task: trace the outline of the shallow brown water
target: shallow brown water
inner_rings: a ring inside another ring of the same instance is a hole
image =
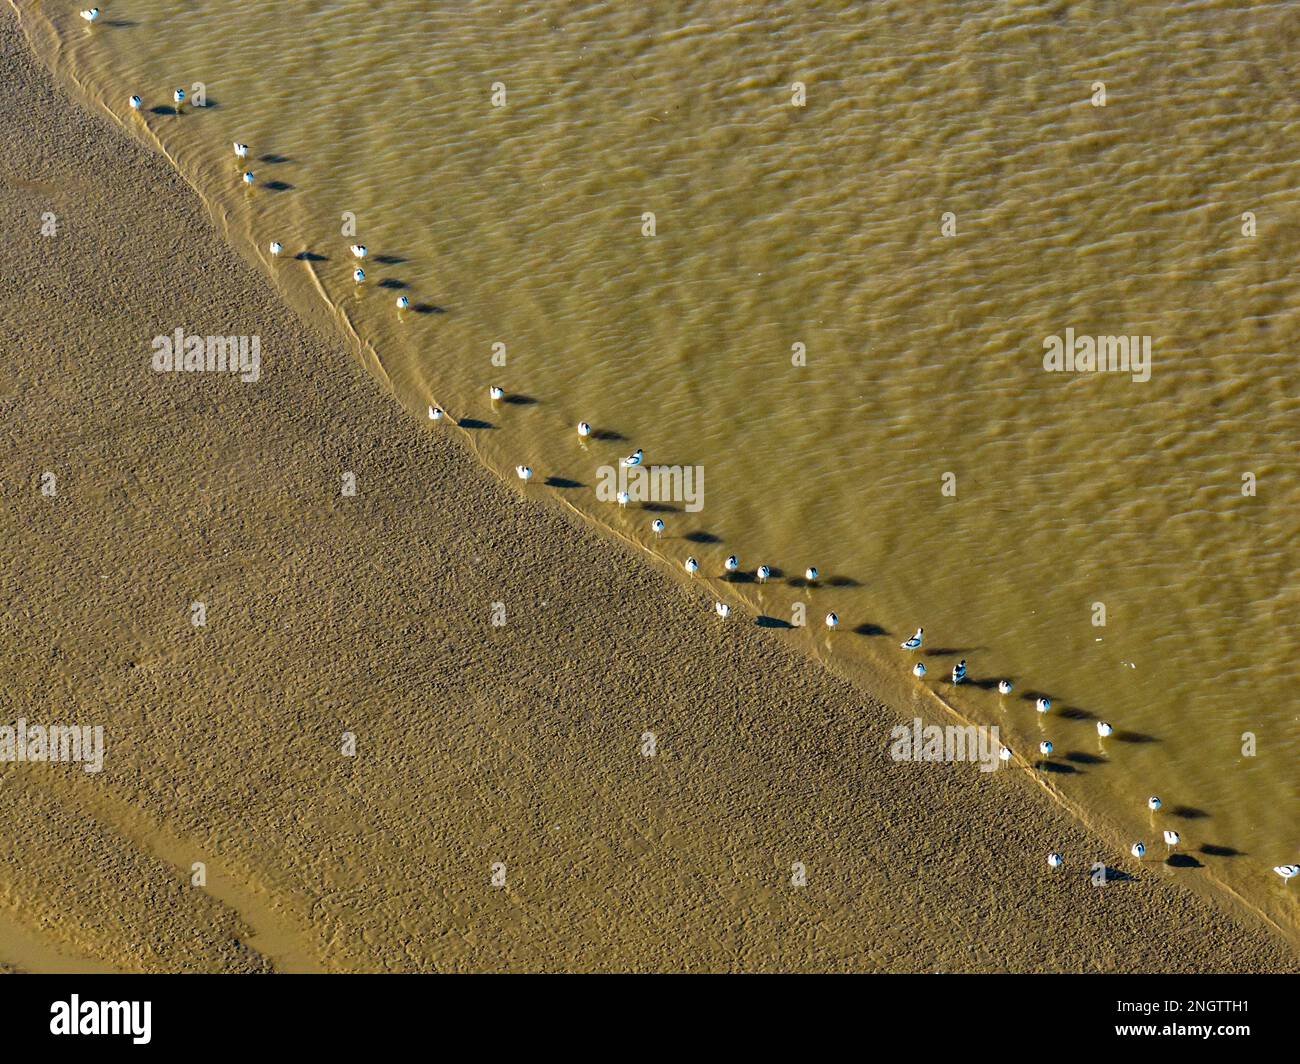
[[[1270,866],[1298,860],[1300,723],[1289,667],[1300,649],[1294,580],[1297,296],[1297,22],[1286,4],[830,3],[811,6],[470,4],[434,11],[423,2],[177,5],[138,0],[105,5],[101,24],[85,28],[70,5],[18,5],[39,50],[123,121],[162,147],[297,306],[327,306],[414,417],[435,401],[461,419],[484,459],[504,473],[524,461],[539,472],[529,491],[552,492],[675,564],[692,553],[715,584],[727,553],[783,570],[781,580],[729,589],[749,613],[789,621],[794,603],[808,604],[809,649],[840,669],[912,690],[899,640],[924,624],[931,686],[968,718],[997,723],[1017,751],[1055,741],[1051,786],[1119,839],[1144,838],[1156,860],[1160,827],[1177,826],[1195,860],[1286,924],[1296,913]],[[636,446],[653,462],[704,467],[703,510],[667,509],[665,540],[654,544],[648,511],[598,501],[596,472]],[[1044,338],[1065,333],[1151,336],[1151,379],[1044,372]],[[978,682],[1011,676],[1015,695],[940,682],[959,656]],[[371,252],[361,293],[352,284],[345,211]],[[168,115],[172,88],[203,83],[209,106]],[[243,189],[231,141],[249,142],[259,185]],[[580,443],[573,427],[581,419],[623,438]],[[813,563],[824,578],[814,591],[788,583]],[[1041,719],[1024,694],[1050,693],[1057,708]],[[1094,717],[1114,722],[1121,741],[1098,742]],[[162,321],[140,338],[143,361],[152,337],[187,323]],[[490,404],[490,382],[530,402]],[[842,619],[832,638],[820,626],[828,608]],[[791,106],[791,83],[806,85],[806,107]],[[1153,820],[1144,801],[1156,792],[1167,805]],[[392,304],[405,291],[417,309],[400,316]],[[143,117],[126,107],[132,91],[146,99]],[[264,249],[275,238],[287,252],[273,264]]]

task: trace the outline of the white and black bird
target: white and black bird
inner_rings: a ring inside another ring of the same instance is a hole
[[[129,99],[129,104],[132,110],[136,111],[140,111],[144,105],[141,97],[137,95],[132,95]]]
[[[364,270],[360,268],[355,268],[352,275],[355,285],[362,285],[366,280],[366,275]]]
[[[1098,735],[1103,738],[1111,736],[1114,731],[1113,726],[1104,721],[1099,721],[1096,726]]]
[[[923,662],[917,662],[913,667],[912,671],[915,676],[922,679],[927,673],[927,668]]]
[[[405,295],[400,295],[396,301],[396,306],[399,311],[405,311],[409,309],[411,305],[410,299]]]
[[[620,508],[625,508],[628,504],[630,500],[630,496],[628,492],[624,491],[619,491],[616,496],[616,500]]]
[[[914,651],[920,649],[923,644],[923,628],[918,628],[915,634],[904,642],[900,644],[901,648]]]
[[[758,566],[756,572],[756,576],[759,583],[766,583],[771,575],[771,569],[765,564]]]
[[[1181,840],[1179,833],[1177,831],[1166,829],[1163,833],[1163,838],[1167,848],[1174,849],[1180,844]]]
[[[242,160],[248,158],[250,149],[247,144],[240,142],[233,142],[233,150],[236,158]]]
[[[632,467],[639,466],[643,463],[644,455],[642,449],[637,449],[634,453],[621,460],[621,464],[625,467]]]
[[[832,629],[838,627],[839,621],[838,616],[833,612],[828,612],[825,618],[825,626]]]
[[[999,681],[998,690],[1001,695],[1007,695],[1012,693],[1013,687],[1012,683],[1006,679]]]
[[[737,555],[729,555],[724,564],[724,568],[727,573],[734,573],[738,571],[739,567],[739,561]]]
[[[1047,859],[1048,866],[1054,869],[1062,867],[1063,863],[1063,858],[1059,853],[1053,852],[1048,854]]]
[[[732,609],[725,603],[719,601],[715,605],[715,611],[720,618],[725,619],[729,618]]]
[[[498,386],[493,385],[489,387],[489,397],[492,402],[496,402],[500,401],[504,398],[505,394],[504,390]]]
[[[579,437],[584,439],[590,437],[592,430],[590,424],[584,421],[579,423],[577,426],[577,433]]]
[[[1140,841],[1133,843],[1130,849],[1131,854],[1136,858],[1140,860],[1144,857],[1146,850],[1144,843]]]
[[[1149,797],[1147,803],[1148,807],[1152,812],[1159,811],[1162,807],[1163,804],[1161,799],[1157,796],[1153,796]]]
[[[1036,701],[1035,705],[1037,713],[1044,714],[1049,713],[1052,705],[1050,698],[1040,696]]]
[[[517,476],[522,480],[526,482],[532,479],[533,475],[533,470],[529,467],[525,465],[517,465],[516,470]]]
[[[79,12],[80,17],[88,23],[92,24],[98,21],[101,13],[99,8],[84,9]]]
[[[254,185],[256,180],[255,173],[251,171],[245,171],[242,176],[242,181],[246,187],[250,188]]]
[[[439,421],[443,419],[445,415],[441,408],[433,405],[428,406],[428,419],[435,421]]]
[[[695,574],[699,569],[699,563],[693,556],[687,558],[683,564],[685,571],[689,574]]]
[[[962,659],[958,664],[953,667],[952,674],[952,684],[958,685],[964,682],[967,677],[967,668],[965,659]]]
[[[1049,740],[1045,740],[1039,743],[1039,753],[1045,756],[1050,756],[1054,750],[1054,744]]]
[[[365,245],[357,244],[352,244],[349,249],[354,258],[361,260],[366,258],[368,254],[368,250]]]
[[[1285,882],[1289,882],[1293,878],[1300,875],[1300,865],[1288,864],[1273,867],[1273,871],[1281,877]]]
[[[283,252],[283,246],[281,242],[277,241],[272,241],[269,246],[269,251],[272,256],[277,257]]]
[[[173,93],[173,100],[176,112],[180,113],[186,98],[186,94],[184,89],[176,89]]]
[[[665,529],[665,522],[661,519],[656,519],[651,523],[652,530],[657,537],[662,536]]]
[[[815,567],[808,567],[805,572],[805,579],[807,583],[811,585],[816,584],[819,578],[819,570]]]
[[[999,756],[1000,760],[1005,763],[1010,762],[1013,756],[1012,750],[1005,746],[1001,746],[999,750]]]

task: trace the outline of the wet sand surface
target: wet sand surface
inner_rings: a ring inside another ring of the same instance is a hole
[[[11,969],[427,971],[431,970],[1294,971],[1298,956],[1283,930],[1192,891],[1154,852],[1140,865],[1069,817],[1021,768],[983,774],[970,764],[897,764],[888,757],[889,728],[907,717],[836,677],[746,616],[718,622],[708,593],[645,562],[638,551],[594,531],[543,492],[499,481],[457,434],[413,421],[334,336],[298,319],[217,234],[189,187],[161,160],[63,94],[29,56],[10,9],[3,10],[0,45],[8,90],[0,100],[0,210],[7,244],[0,293],[7,328],[0,391],[4,555],[0,586],[5,671],[1,720],[104,724],[108,756],[99,775],[72,765],[0,765],[0,961]],[[153,375],[150,340],[180,326],[188,333],[260,335],[263,377],[256,385],[208,374]],[[1094,860],[1125,873],[1098,889],[1087,876]],[[1061,873],[1045,868],[1049,849],[1067,855]],[[193,602],[206,603],[207,625],[191,625]],[[42,473],[57,475],[57,496],[42,495]],[[357,495],[341,496],[343,473],[356,474]],[[194,862],[205,865],[206,887],[191,886]],[[57,217],[57,235],[41,235],[45,211]],[[356,756],[341,755],[345,732],[356,734]],[[807,886],[791,885],[794,863],[807,869]]]

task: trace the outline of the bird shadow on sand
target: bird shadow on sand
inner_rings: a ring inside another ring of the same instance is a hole
[[[1129,731],[1116,731],[1113,737],[1116,741],[1131,744],[1140,744],[1155,743],[1160,741],[1157,737],[1144,733]]]
[[[471,430],[490,430],[495,429],[495,425],[490,422],[474,418],[462,418],[456,423],[459,427]]]
[[[1171,855],[1165,860],[1166,865],[1176,868],[1201,868],[1205,867],[1202,863],[1189,854],[1180,854],[1176,853]]]
[[[1036,768],[1043,772],[1059,774],[1081,774],[1079,770],[1072,764],[1046,760],[1041,760],[1036,764]]]
[[[125,19],[113,19],[101,23],[102,26],[118,29],[136,28],[140,23]]]
[[[1063,755],[1065,759],[1073,763],[1087,765],[1102,765],[1108,763],[1108,759],[1104,757],[1081,751],[1071,751]]]
[[[738,571],[731,573],[725,573],[722,578],[724,582],[735,584],[749,584],[756,583],[756,578],[755,574],[742,571]]]
[[[329,261],[328,256],[322,255],[318,253],[310,251],[304,251],[295,256],[296,261],[319,262]]]
[[[175,108],[167,105],[160,105],[150,109],[151,114],[159,116],[176,116],[177,112]]]
[[[1093,720],[1097,719],[1095,714],[1076,706],[1069,705],[1059,709],[1058,716],[1065,719],[1082,721]]]
[[[1121,882],[1132,882],[1136,881],[1136,877],[1124,871],[1108,866],[1104,866],[1104,878],[1106,883]]]
[[[928,657],[955,656],[973,653],[983,650],[983,647],[943,647],[928,650],[924,652]]]
[[[683,538],[690,542],[704,544],[716,544],[724,542],[721,538],[714,534],[703,530],[698,530],[687,534]]]
[[[568,478],[553,476],[549,476],[544,483],[548,486],[564,489],[572,489],[585,487],[585,485],[578,481]]]
[[[1198,819],[1207,819],[1211,816],[1207,811],[1197,808],[1183,805],[1179,805],[1170,810],[1170,814],[1176,817],[1189,820]]]
[[[502,401],[507,404],[517,406],[532,406],[537,405],[541,402],[536,398],[528,395],[518,394],[512,394],[505,397]]]
[[[866,622],[857,626],[852,630],[856,634],[871,637],[889,636],[891,634],[888,630],[881,626],[870,622]]]
[[[782,629],[791,629],[794,627],[791,623],[779,618],[774,617],[767,615],[760,615],[757,620],[757,626],[765,628]]]
[[[967,683],[971,686],[984,690],[992,690],[996,689],[1000,681],[997,679],[983,679],[981,680],[968,680]]]
[[[605,442],[615,442],[626,441],[626,437],[620,433],[610,430],[597,430],[592,432],[592,439]]]
[[[1244,852],[1228,846],[1222,846],[1208,843],[1202,845],[1199,849],[1200,853],[1209,856],[1230,858],[1232,857],[1245,856]]]

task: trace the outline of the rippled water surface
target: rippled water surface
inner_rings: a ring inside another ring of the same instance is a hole
[[[790,620],[793,603],[808,603],[806,649],[921,703],[899,640],[924,623],[931,686],[970,719],[996,723],[1019,752],[1050,736],[1057,753],[1043,779],[1118,842],[1143,837],[1158,861],[1160,828],[1177,826],[1201,878],[1236,889],[1287,926],[1297,913],[1270,866],[1300,859],[1297,583],[1297,298],[1300,23],[1291,4],[996,2],[532,4],[120,0],[89,30],[70,4],[18,4],[39,51],[144,138],[156,139],[293,302],[335,314],[370,367],[418,417],[434,401],[462,420],[485,460],[503,472],[524,461],[539,471],[529,492],[552,492],[675,564],[693,553],[716,586],[726,553],[783,570],[782,580],[730,589],[747,614]],[[597,501],[596,471],[636,446],[653,462],[705,467],[704,510],[662,510],[669,531],[655,543],[647,510]],[[1065,332],[1151,336],[1152,377],[1045,373],[1042,342]],[[940,682],[959,656],[978,682],[1013,677],[1015,695]],[[352,284],[345,211],[371,252],[363,291]],[[171,89],[203,83],[209,107],[169,115]],[[258,187],[244,191],[230,143],[250,143]],[[582,419],[619,438],[580,443],[573,428]],[[813,563],[824,577],[813,592],[788,582]],[[1038,691],[1056,702],[1046,719],[1023,696]],[[491,405],[489,383],[529,401]],[[1101,745],[1094,717],[1114,722],[1119,737]],[[843,622],[832,638],[820,626],[828,608]],[[1145,810],[1151,792],[1167,803],[1158,819]],[[271,238],[287,246],[277,263],[264,252]],[[132,91],[146,100],[143,117],[126,108]],[[806,107],[792,106],[793,83],[806,86]]]

